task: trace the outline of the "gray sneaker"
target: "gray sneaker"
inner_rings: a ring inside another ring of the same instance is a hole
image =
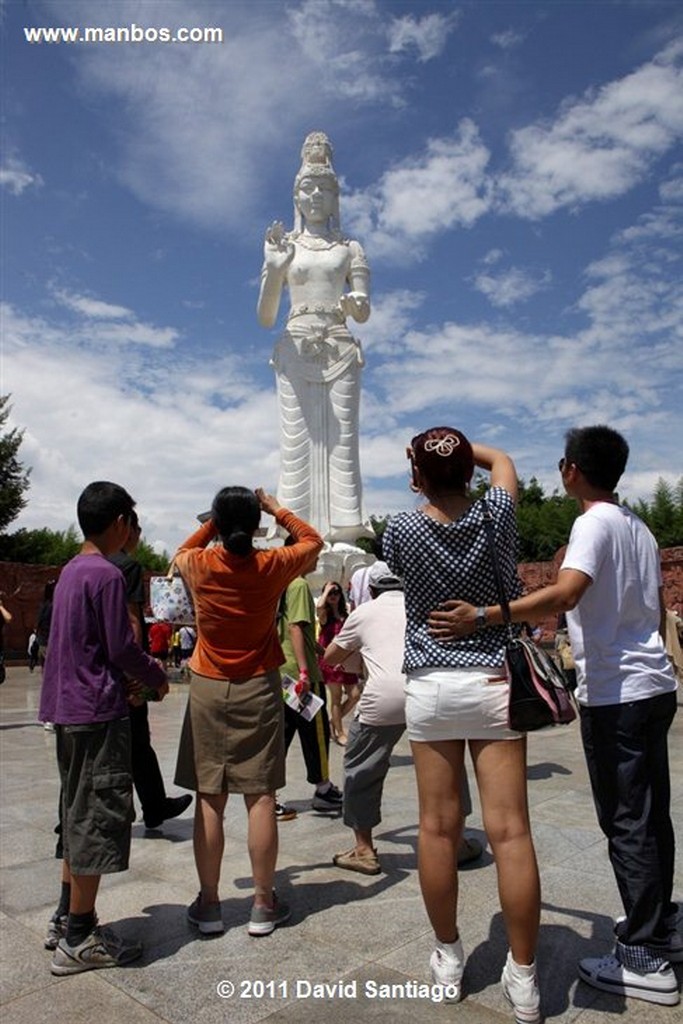
[[[109,929],[97,926],[81,944],[75,947],[69,946],[65,938],[61,939],[55,951],[51,967],[51,974],[59,976],[71,975],[89,970],[122,966],[140,957],[142,953],[142,943],[126,941]]]
[[[253,907],[247,933],[253,936],[262,936],[270,934],[279,926],[285,923],[291,917],[291,910],[287,904],[279,901],[275,892],[273,892],[273,907]]]
[[[190,923],[198,927],[201,934],[222,934],[225,930],[222,918],[221,906],[220,902],[215,902],[202,904],[201,897],[201,892],[187,909],[187,918]]]
[[[56,911],[48,922],[46,934],[44,941],[44,948],[50,950],[55,950],[59,944],[60,940],[66,936],[68,918],[67,914],[60,915]]]

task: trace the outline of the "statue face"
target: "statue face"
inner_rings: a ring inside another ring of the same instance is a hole
[[[306,222],[313,223],[325,223],[335,212],[337,189],[334,180],[328,176],[305,176],[299,183],[296,195],[297,206]]]

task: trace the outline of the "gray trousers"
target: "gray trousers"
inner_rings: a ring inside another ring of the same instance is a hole
[[[381,802],[384,782],[388,771],[392,752],[405,730],[404,724],[381,726],[362,723],[354,718],[348,730],[348,737],[344,755],[343,821],[348,827],[365,830],[375,828],[381,822]],[[467,772],[463,771],[461,802],[464,816],[470,815],[472,808]]]

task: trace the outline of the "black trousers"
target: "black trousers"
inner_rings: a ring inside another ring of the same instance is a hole
[[[298,733],[307,772],[307,781],[315,786],[329,778],[329,758],[330,726],[326,702],[310,722],[304,718],[285,703],[285,747],[288,752],[294,736]],[[311,691],[325,701],[326,697],[324,683],[310,683]]]
[[[656,953],[666,948],[668,935],[665,919],[677,909],[671,901],[673,887],[675,842],[670,813],[670,783],[667,737],[676,709],[676,696],[674,692],[626,704],[581,708],[582,737],[599,824],[608,841],[608,852],[627,918],[618,926],[617,939],[626,946],[646,946]]]
[[[152,748],[148,718],[148,705],[146,702],[138,707],[129,706],[131,733],[132,772],[134,786],[142,808],[143,817],[156,817],[162,812],[166,796],[165,787],[155,752]]]

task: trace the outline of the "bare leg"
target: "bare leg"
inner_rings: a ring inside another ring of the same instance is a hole
[[[480,794],[484,825],[496,863],[500,901],[512,955],[517,964],[529,965],[534,961],[540,921],[540,883],[528,812],[526,777],[526,740],[469,741]]]
[[[272,907],[272,895],[278,848],[278,834],[275,813],[275,793],[267,794],[245,794],[244,798],[248,813],[248,846],[254,883],[255,896],[254,905]]]
[[[329,684],[328,689],[331,699],[330,718],[331,730],[334,740],[342,744],[346,744],[346,735],[344,732],[341,707],[342,697],[342,689],[341,685],[335,684]]]
[[[458,882],[457,873],[457,853],[462,831],[461,782],[465,746],[464,741],[453,740],[437,742],[412,742],[411,746],[416,770],[419,804],[418,866],[420,883],[425,907],[437,939],[444,943],[454,943],[458,938],[457,915]]]
[[[196,798],[194,824],[194,850],[196,866],[199,879],[203,903],[217,902],[219,898],[218,891],[221,863],[224,846],[224,837],[223,816],[228,794],[207,794],[198,792]]]
[[[359,855],[368,855],[374,853],[372,829],[366,829],[354,828],[354,833],[356,841],[356,850]]]
[[[350,686],[343,685],[343,699],[341,702],[340,713],[342,720],[351,712],[358,702],[360,698],[360,689],[356,683]]]
[[[64,866],[71,882],[71,889],[69,913],[79,915],[94,912],[101,875],[76,875],[71,873],[66,861],[63,867],[63,878],[65,877]]]

